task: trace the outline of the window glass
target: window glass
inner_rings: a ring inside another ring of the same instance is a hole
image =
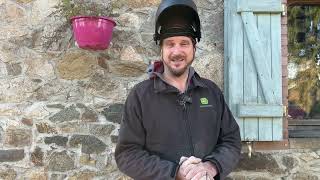
[[[301,5],[303,6],[288,6],[288,56],[289,60],[288,65],[288,76],[289,80],[288,85],[289,95],[288,99],[289,103],[288,110],[289,119],[316,119],[320,120],[320,6]]]

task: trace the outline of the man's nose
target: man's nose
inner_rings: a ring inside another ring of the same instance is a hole
[[[173,55],[177,54],[181,54],[181,47],[179,46],[174,46],[172,49],[172,54],[175,54]]]

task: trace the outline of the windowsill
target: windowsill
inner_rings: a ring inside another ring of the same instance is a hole
[[[288,0],[287,4],[288,6],[293,5],[320,5],[320,2],[317,0]]]
[[[282,150],[298,150],[315,149],[320,149],[320,138],[291,138],[281,141],[261,142],[252,142],[252,148],[253,152],[270,152]],[[246,142],[242,142],[242,152],[248,152],[248,145]]]

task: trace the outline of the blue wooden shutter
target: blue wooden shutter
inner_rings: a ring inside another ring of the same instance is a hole
[[[282,9],[280,0],[225,0],[225,58],[224,73],[225,83],[225,95],[230,108],[238,122],[241,130],[241,138],[245,141],[277,141],[282,140],[283,134],[283,122],[282,118],[283,114],[282,98],[281,65],[281,13]]]

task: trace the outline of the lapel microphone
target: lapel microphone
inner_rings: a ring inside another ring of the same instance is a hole
[[[191,96],[188,95],[184,93],[183,94],[179,94],[178,96],[178,100],[177,100],[179,104],[180,105],[185,107],[186,103],[190,103],[191,104],[192,103],[192,99]]]

